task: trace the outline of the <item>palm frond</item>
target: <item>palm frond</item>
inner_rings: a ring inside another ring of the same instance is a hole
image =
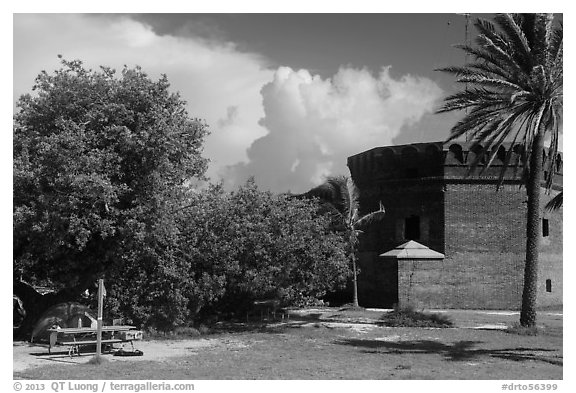
[[[376,221],[383,219],[385,216],[385,209],[381,202],[379,202],[379,209],[376,211],[367,214],[357,219],[354,223],[354,227],[356,228],[360,228],[364,226],[368,225]]]
[[[519,117],[523,116],[523,112],[514,112],[497,124],[497,128],[490,132],[487,132],[483,135],[484,139],[482,140],[485,144],[491,150],[487,157],[485,165],[480,174],[481,175],[489,168],[497,156],[498,154],[498,150],[513,131],[513,127]],[[508,162],[505,158],[502,163],[503,164],[500,171],[497,184],[497,189],[501,186],[504,179],[504,175],[508,169]]]
[[[545,209],[549,211],[554,211],[558,210],[563,207],[563,192],[561,192],[555,196],[545,205]]]
[[[531,50],[529,43],[524,33],[512,15],[508,14],[497,14],[494,19],[499,26],[506,35],[511,44],[515,49],[515,55],[517,59],[529,59]]]
[[[500,79],[486,77],[486,76],[475,74],[477,75],[469,75],[458,78],[456,82],[460,83],[473,84],[477,84],[481,85],[485,87],[492,87],[502,89],[511,89],[517,91],[523,91],[522,87],[515,83]]]
[[[552,38],[551,36],[550,51],[550,57],[549,61],[554,65],[557,65],[558,63],[562,64],[563,58],[563,26],[561,22],[559,26],[556,30],[555,28]]]
[[[353,223],[357,220],[359,213],[359,191],[353,181],[351,177],[345,177],[345,184],[346,190],[345,195],[348,205],[348,211],[349,223]]]
[[[351,177],[345,176],[333,176],[327,178],[323,184],[312,189],[305,194],[310,197],[317,197],[332,207],[331,211],[338,214],[340,220],[344,222],[349,229],[358,230],[363,226],[380,219],[385,215],[385,209],[381,202],[377,211],[360,216],[359,190],[354,183]]]
[[[485,73],[485,75],[491,75],[494,77],[499,77],[506,80],[515,79],[518,85],[524,86],[524,81],[520,78],[516,78],[509,70],[495,67],[487,63],[473,63],[465,65],[468,68],[476,69]]]
[[[348,216],[350,208],[350,197],[347,188],[347,176],[333,176],[328,178],[327,178],[325,182],[307,192],[305,196],[318,198],[321,200],[330,204],[343,216]]]
[[[445,98],[444,105],[436,112],[439,113],[457,110],[468,109],[478,107],[485,108],[489,106],[495,107],[500,106],[506,107],[510,101],[510,94],[504,94],[482,88],[474,87],[470,87],[465,90],[456,93]]]
[[[435,71],[439,71],[447,73],[452,74],[458,77],[466,76],[471,77],[481,77],[490,78],[490,74],[485,72],[480,72],[484,70],[476,70],[472,67],[466,65],[464,66],[452,66],[440,68],[435,69]]]
[[[488,64],[494,67],[503,71],[508,70],[500,64],[499,60],[492,52],[488,51],[483,48],[479,48],[473,47],[469,45],[464,45],[459,44],[453,46],[462,50],[468,54],[473,56],[476,61],[483,61]]]
[[[360,228],[370,224],[376,221],[380,220],[385,217],[385,212],[380,210],[375,212],[369,213],[361,217],[357,220],[355,222],[354,226],[358,228]]]
[[[522,70],[521,66],[518,62],[518,59],[513,56],[516,54],[502,38],[498,37],[495,40],[491,37],[481,34],[476,37],[476,43],[483,49],[480,49],[491,54],[491,56],[498,60],[498,67],[511,67],[518,71]]]

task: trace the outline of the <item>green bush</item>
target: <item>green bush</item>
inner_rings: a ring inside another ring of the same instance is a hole
[[[385,326],[396,327],[428,327],[445,328],[453,326],[453,322],[447,315],[436,313],[428,313],[416,311],[413,307],[409,306],[400,308],[396,307],[393,311],[383,315],[381,318],[381,324]]]
[[[159,330],[152,327],[146,329],[144,333],[144,339],[154,339],[158,340],[167,339],[182,339],[195,338],[210,333],[206,330],[203,330],[188,326],[178,326],[169,331]]]
[[[255,299],[278,299],[284,307],[314,304],[328,291],[343,286],[350,274],[346,252],[346,243],[340,235],[330,231],[330,219],[320,214],[317,201],[295,199],[258,190],[254,182],[250,180],[246,185],[231,193],[226,192],[219,186],[213,186],[190,197],[188,206],[162,221],[154,223],[154,235],[143,239],[141,246],[134,250],[121,272],[116,273],[109,292],[111,313],[126,317],[139,326],[153,327],[162,331],[171,331],[177,326],[197,324],[210,315],[244,315]]]
[[[535,336],[539,334],[539,329],[535,326],[524,327],[518,322],[516,322],[510,326],[509,325],[505,331],[507,333],[525,336]]]

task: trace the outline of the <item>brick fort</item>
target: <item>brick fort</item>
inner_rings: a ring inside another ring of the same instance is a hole
[[[360,191],[360,205],[364,213],[376,210],[381,200],[386,209],[386,218],[366,228],[359,245],[359,301],[363,307],[391,307],[395,304],[410,304],[416,307],[479,309],[519,309],[521,304],[525,255],[526,191],[522,184],[519,145],[506,144],[500,147],[494,160],[487,169],[482,161],[476,171],[470,172],[470,164],[483,147],[469,142],[434,142],[378,147],[347,158],[352,177]],[[538,308],[562,306],[562,209],[548,212],[543,206],[562,189],[562,155],[548,157],[545,150],[545,160],[554,160],[554,173],[544,173],[544,177],[553,176],[553,187],[549,192],[542,188],[541,207],[542,214],[538,279]],[[501,185],[497,187],[504,165],[505,157],[511,149],[512,155],[503,175]]]

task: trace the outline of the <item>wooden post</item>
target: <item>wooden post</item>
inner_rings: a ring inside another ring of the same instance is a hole
[[[98,305],[97,328],[97,336],[96,353],[96,357],[99,357],[101,353],[102,329],[103,325],[103,308],[104,286],[104,279],[99,279],[98,292]]]

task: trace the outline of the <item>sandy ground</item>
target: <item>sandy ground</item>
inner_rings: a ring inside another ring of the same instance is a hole
[[[247,347],[248,345],[239,340],[224,338],[202,338],[198,339],[156,340],[134,341],[134,348],[143,351],[143,356],[124,357],[120,356],[114,356],[109,353],[104,357],[111,362],[136,361],[163,361],[171,357],[190,356],[211,348],[218,347],[233,351]],[[47,345],[43,345],[24,342],[13,342],[13,372],[17,372],[32,368],[56,363],[72,365],[88,362],[95,354],[89,352],[85,354],[69,356],[67,350],[62,347],[49,354]],[[301,326],[321,324],[325,328],[340,328],[349,329],[359,333],[364,333],[376,328],[376,326],[362,323],[314,322],[301,324]],[[130,344],[124,344],[124,350],[131,350]],[[115,345],[115,348],[122,348],[122,346]],[[281,325],[285,323],[277,323]]]
[[[121,357],[108,354],[104,357],[111,362],[136,361],[164,361],[168,358],[193,355],[215,347],[225,348],[232,351],[247,347],[242,341],[221,337],[215,338],[206,338],[171,340],[151,340],[135,341],[134,348],[143,351],[144,355],[137,357]],[[70,357],[66,348],[48,355],[48,346],[21,342],[13,342],[13,372],[17,372],[32,368],[56,363],[73,365],[87,362],[93,357],[93,353]],[[457,327],[471,329],[505,329],[510,323],[518,320],[518,312],[510,311],[483,311],[461,310],[429,310],[436,312],[449,312]],[[321,320],[303,323],[308,326],[320,325],[326,328],[350,329],[358,333],[367,333],[377,327],[369,321],[360,321],[364,323],[355,323]],[[562,312],[543,312],[551,317],[562,319]],[[317,313],[324,310],[307,309],[304,313]],[[294,323],[302,324],[302,321],[285,321],[277,324]],[[400,337],[388,336],[386,340],[400,340]],[[130,345],[126,344],[124,348],[130,350]]]
[[[190,355],[211,347],[217,345],[226,345],[221,340],[213,339],[196,339],[192,340],[177,340],[171,341],[166,340],[154,341],[136,341],[133,348],[143,351],[145,356],[123,357],[106,354],[105,358],[111,362],[156,360],[161,361],[174,356]],[[93,357],[93,353],[87,353],[80,356],[75,355],[71,357],[68,354],[67,350],[52,351],[52,354],[48,354],[48,347],[36,344],[21,342],[14,342],[13,347],[13,372],[23,371],[28,368],[42,366],[56,363],[67,364],[71,364],[86,363]],[[127,351],[131,349],[129,344],[124,347]],[[116,345],[115,348],[121,348]]]

